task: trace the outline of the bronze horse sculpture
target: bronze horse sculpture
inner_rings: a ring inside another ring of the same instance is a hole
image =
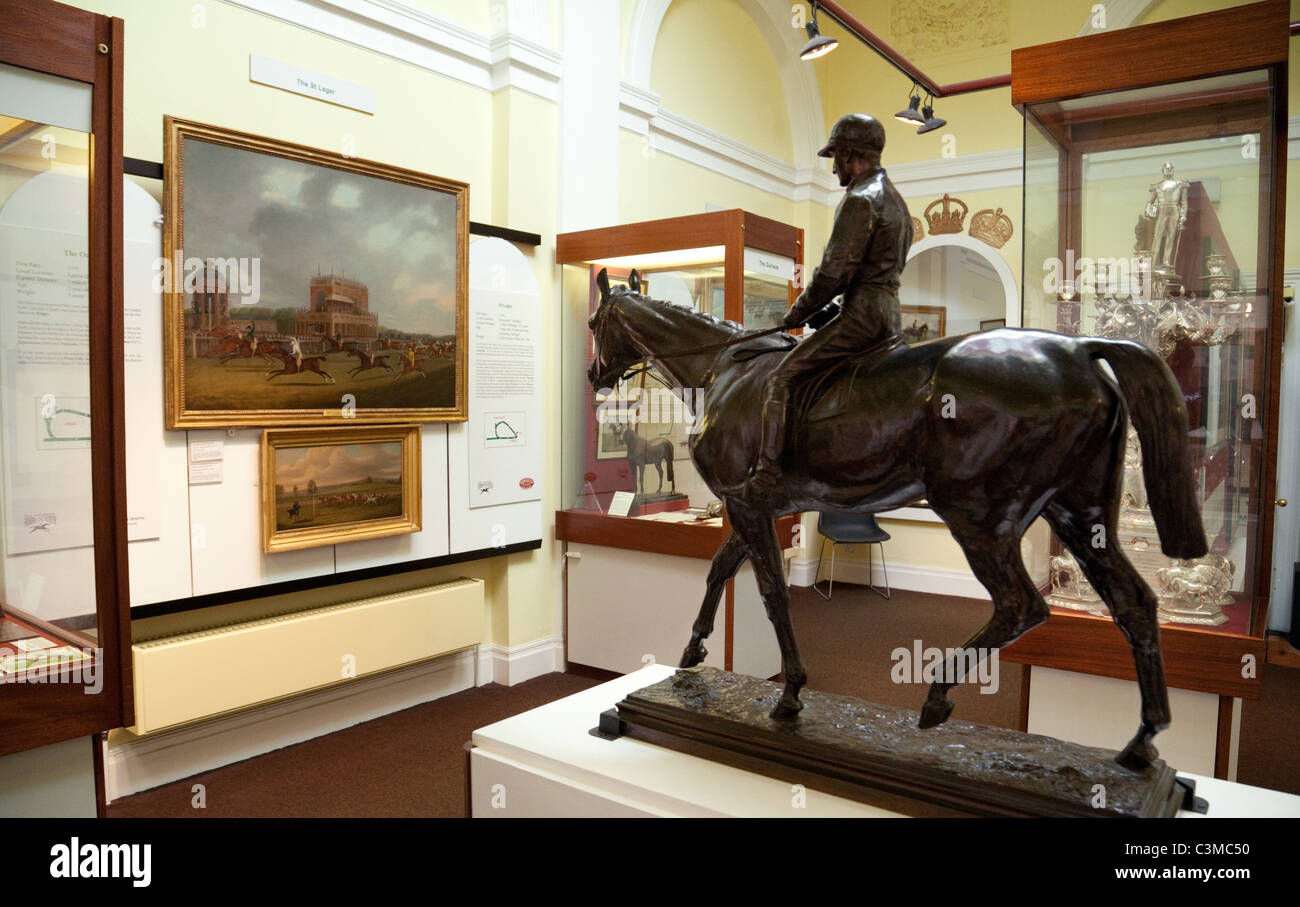
[[[623,440],[627,449],[627,458],[633,469],[636,492],[639,496],[644,494],[644,477],[646,465],[654,465],[658,474],[658,484],[657,493],[662,492],[665,464],[671,491],[675,492],[675,479],[673,463],[674,453],[672,441],[667,438],[656,438],[648,441],[638,435],[634,426],[629,426],[623,430]]]
[[[1116,544],[1128,418],[1132,418],[1142,445],[1146,483],[1164,554],[1174,558],[1199,558],[1208,550],[1197,503],[1184,400],[1170,370],[1156,354],[1132,342],[1009,328],[945,338],[858,359],[824,377],[795,405],[779,500],[747,500],[742,491],[759,442],[758,408],[766,375],[790,344],[789,334],[756,337],[737,325],[641,295],[638,275],[612,293],[603,270],[596,280],[602,297],[590,321],[596,353],[587,377],[595,388],[610,387],[637,365],[646,361],[680,389],[692,389],[698,407],[689,452],[700,475],[725,506],[733,530],[713,558],[703,602],[680,666],[702,663],[722,590],[748,558],[780,647],[784,688],[771,717],[792,720],[802,707],[798,696],[807,679],[792,626],[775,517],[805,511],[883,512],[925,498],[949,529],[995,604],[991,620],[948,657],[921,710],[920,728],[944,723],[954,707],[946,694],[963,679],[970,650],[979,658],[1010,643],[1048,618],[1050,610],[1021,562],[1020,537],[1041,514],[1076,559],[1131,645],[1141,694],[1141,727],[1115,761],[1139,772],[1158,755],[1151,741],[1170,721],[1156,613],[1157,599]]]

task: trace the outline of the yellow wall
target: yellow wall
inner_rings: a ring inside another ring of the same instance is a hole
[[[775,63],[755,22],[734,0],[674,0],[663,19],[654,53],[651,88],[661,95],[663,107],[785,161],[792,160],[790,121],[783,88]]]

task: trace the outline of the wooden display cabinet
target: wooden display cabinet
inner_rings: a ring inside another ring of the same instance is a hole
[[[642,666],[629,655],[603,651],[599,641],[614,633],[572,623],[609,620],[617,626],[640,617],[639,611],[619,617],[619,608],[651,607],[650,601],[629,603],[640,592],[666,582],[676,598],[690,595],[690,620],[664,614],[664,632],[680,652],[703,594],[708,562],[730,532],[725,519],[695,520],[690,517],[714,498],[695,472],[688,456],[689,419],[662,384],[642,378],[635,386],[612,389],[612,396],[596,394],[585,377],[594,352],[587,322],[599,300],[594,277],[604,267],[616,284],[636,268],[649,296],[686,305],[756,330],[776,325],[796,296],[796,278],[803,266],[803,230],[739,210],[729,210],[557,235],[557,262],[564,267],[562,507],[556,514],[557,539],[566,543],[571,568],[585,549],[589,563],[598,557],[611,559],[607,569],[617,571],[614,552],[628,552],[626,585],[602,603],[573,600],[579,586],[571,576],[566,593],[566,630],[571,662],[618,672]],[[752,578],[742,574],[741,608],[737,607],[736,580],[729,583],[711,648],[720,653],[722,666],[743,670],[771,662],[767,654],[750,658],[747,652],[757,597]],[[638,493],[635,475],[616,434],[630,427],[642,438],[667,437],[673,448],[674,495],[666,475],[661,495],[656,467],[645,466],[644,492]],[[615,492],[635,494],[629,517],[609,515]],[[777,521],[782,544],[792,546],[795,516]],[[634,412],[625,422],[603,422],[609,412]],[[592,638],[595,654],[583,655],[582,638]]]
[[[9,317],[28,321],[3,339],[5,438],[3,591],[0,608],[0,756],[83,737],[131,724],[124,413],[123,198],[123,21],[45,0],[0,0],[0,63],[6,64],[6,90],[0,93],[0,243],[21,252],[0,264],[13,269],[0,283],[16,288],[24,306],[5,299]]]
[[[1205,623],[1188,604],[1158,578],[1154,538],[1137,533],[1119,540],[1162,601],[1162,614],[1179,618],[1161,625],[1165,668],[1169,685],[1224,697],[1259,698],[1259,666],[1265,659],[1275,498],[1283,302],[1283,231],[1287,130],[1288,3],[1272,1],[1016,50],[1012,53],[1012,101],[1025,116],[1023,324],[1027,327],[1134,339],[1158,350],[1170,365],[1186,396],[1210,551],[1234,561],[1230,585],[1213,603],[1204,595]],[[1133,680],[1131,649],[1110,618],[1059,604],[1053,588],[1053,617],[1002,652],[1011,661]],[[1178,206],[1162,208],[1160,202],[1182,198],[1185,221],[1173,246],[1156,234],[1172,227]],[[1140,499],[1125,511],[1132,526],[1140,522]]]

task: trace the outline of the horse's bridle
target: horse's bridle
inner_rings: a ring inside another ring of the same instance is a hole
[[[786,331],[785,325],[779,325],[772,328],[756,331],[743,332],[725,341],[697,346],[669,354],[656,355],[657,359],[669,359],[678,358],[716,351],[720,352],[730,347]],[[644,357],[639,363],[623,371],[614,383],[620,383],[638,375],[652,370],[652,365]],[[597,331],[603,323],[603,319],[601,323],[593,326]],[[667,387],[667,383],[653,376]],[[597,315],[601,315],[598,309]]]

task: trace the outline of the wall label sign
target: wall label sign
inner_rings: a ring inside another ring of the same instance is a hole
[[[256,54],[250,54],[250,81],[289,91],[301,95],[370,114],[375,113],[375,93],[373,89]]]

